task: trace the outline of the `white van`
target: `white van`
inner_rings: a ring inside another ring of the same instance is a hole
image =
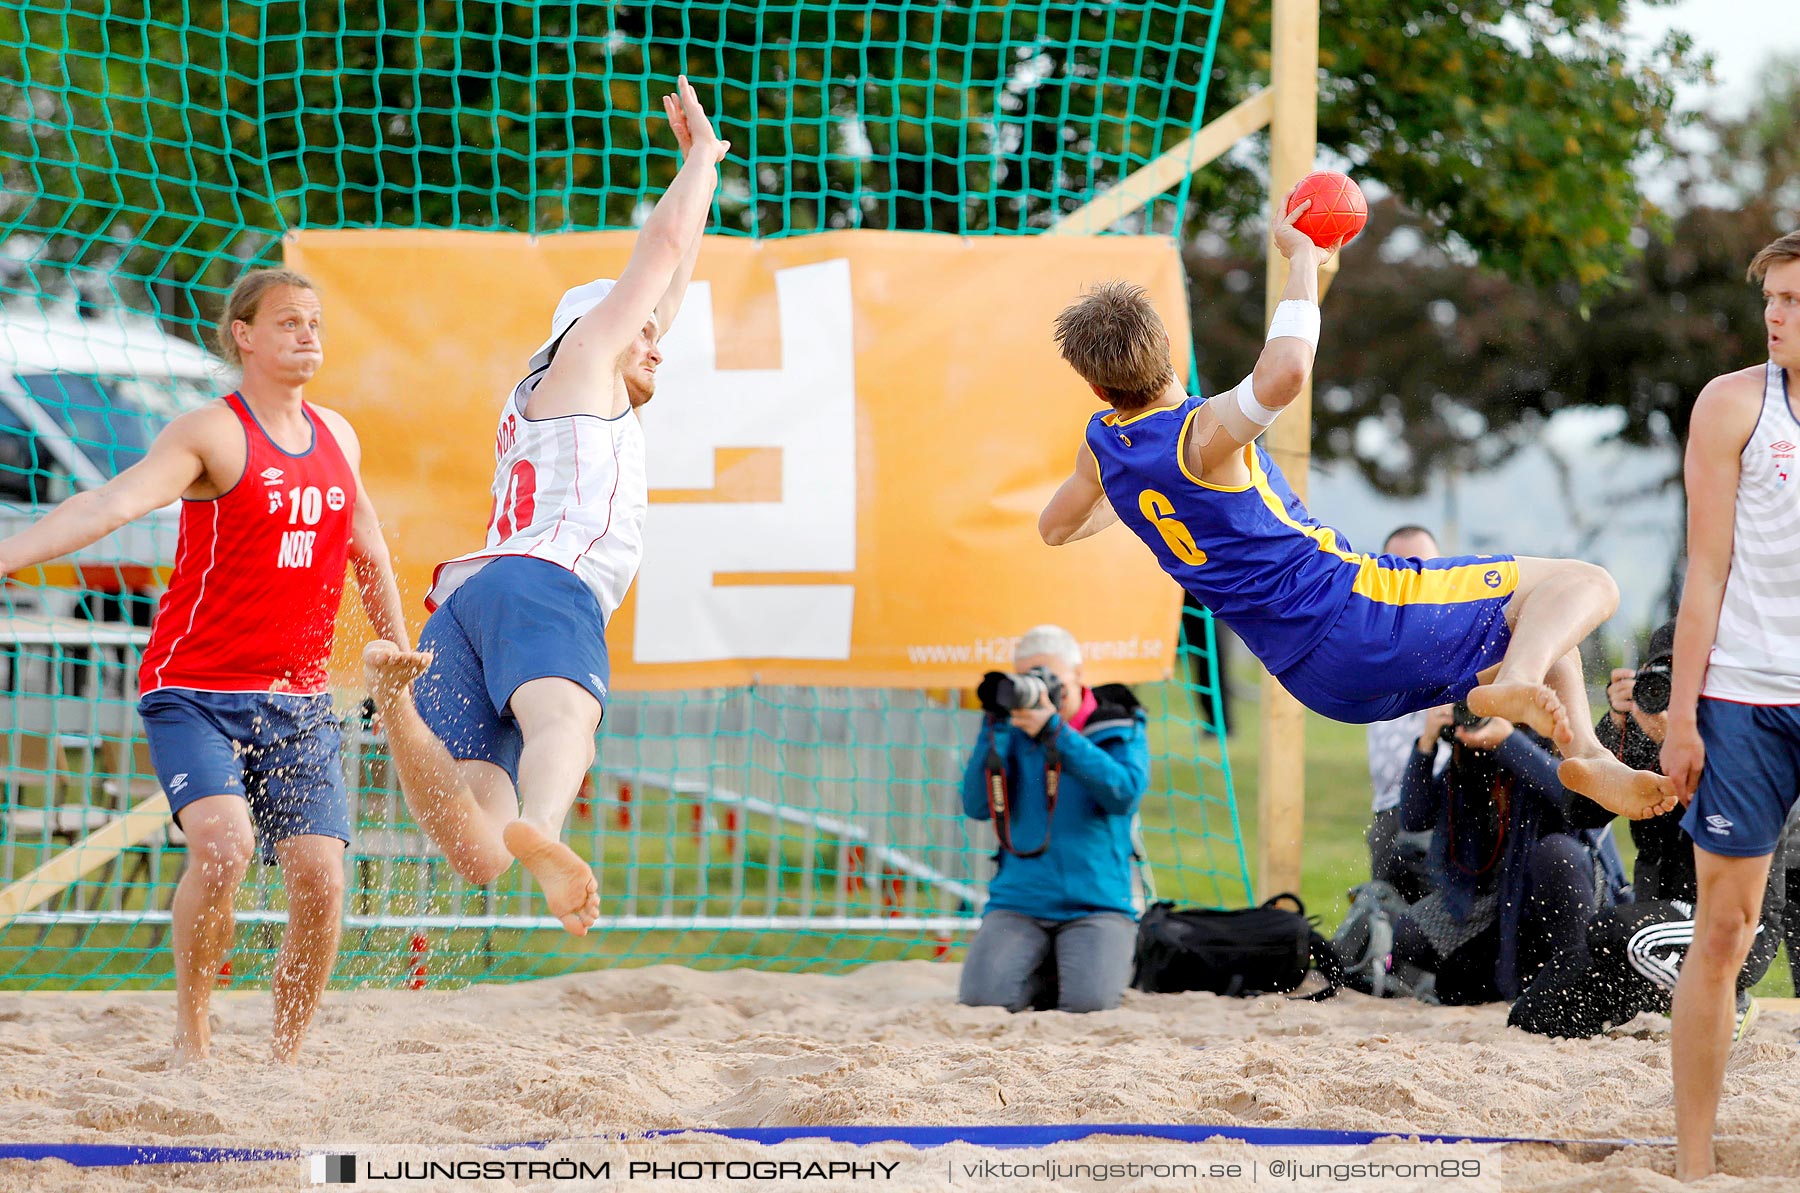
[[[165,333],[149,318],[123,310],[106,310],[85,319],[71,309],[0,308],[0,536],[13,534],[72,493],[95,488],[142,458],[153,437],[174,417],[228,390],[232,378],[225,364],[194,344]],[[19,576],[6,587],[9,609],[65,616],[78,612],[87,619],[148,623],[151,599],[164,585],[174,562],[179,514],[178,502],[43,570],[44,586],[34,585],[35,572]]]

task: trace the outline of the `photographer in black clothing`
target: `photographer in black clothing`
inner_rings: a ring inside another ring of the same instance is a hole
[[[1429,860],[1436,889],[1396,921],[1395,961],[1435,974],[1437,997],[1446,1004],[1469,1004],[1515,997],[1539,965],[1559,951],[1578,944],[1596,907],[1611,903],[1624,882],[1616,857],[1603,851],[1604,827],[1612,815],[1568,791],[1557,778],[1557,760],[1533,733],[1496,718],[1480,719],[1448,706],[1430,711],[1402,781],[1400,815],[1406,832],[1433,831]],[[1431,766],[1439,739],[1452,743],[1450,764],[1434,776]]]
[[[1601,910],[1591,919],[1584,944],[1563,950],[1547,963],[1513,1006],[1508,1023],[1536,1034],[1580,1038],[1596,1035],[1608,1025],[1626,1022],[1645,1010],[1667,1013],[1676,976],[1692,938],[1696,880],[1693,842],[1680,827],[1682,809],[1629,824],[1638,855],[1634,873],[1635,902]],[[1614,670],[1607,692],[1609,711],[1595,728],[1600,741],[1629,764],[1655,770],[1665,732],[1669,692],[1666,679],[1673,637],[1673,622],[1653,633],[1644,668]],[[1795,921],[1788,867],[1800,864],[1800,842],[1794,822],[1790,822],[1772,864],[1760,925],[1738,980],[1740,1031],[1748,1008],[1748,991],[1764,976],[1780,945],[1784,920]]]
[[[1694,933],[1693,904],[1690,900],[1658,899],[1604,908],[1590,920],[1584,942],[1560,952],[1545,964],[1511,1008],[1508,1024],[1536,1034],[1573,1038],[1590,1037],[1646,1011],[1669,1013],[1674,984]],[[1749,991],[1766,973],[1777,952],[1792,867],[1800,862],[1800,820],[1790,818],[1775,854],[1764,899],[1763,912],[1750,951],[1738,977],[1738,1032],[1743,1032],[1750,1007]],[[1694,881],[1691,860],[1687,880]]]

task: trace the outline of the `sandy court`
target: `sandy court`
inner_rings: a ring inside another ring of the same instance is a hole
[[[1556,1042],[1506,1029],[1503,1008],[1443,1009],[1345,995],[1330,1003],[1129,994],[1121,1010],[1088,1016],[1018,1015],[954,1005],[956,966],[912,961],[874,965],[841,977],[655,967],[452,991],[330,993],[299,1067],[281,1070],[263,1061],[270,1011],[267,993],[217,1000],[214,1059],[192,1070],[165,1067],[171,994],[0,994],[0,1141],[352,1149],[414,1160],[488,1156],[475,1146],[679,1126],[1120,1123],[1221,1124],[1587,1138],[1665,1138],[1672,1130],[1666,1020],[1648,1015],[1598,1041]],[[558,1155],[610,1160],[618,1177],[631,1156],[881,1158],[898,1166],[881,1188],[1158,1188],[1155,1179],[1001,1179],[955,1171],[985,1158],[1060,1157],[1062,1162],[1270,1156],[1270,1149],[1091,1140],[1027,1152],[811,1142],[773,1147],[717,1139],[559,1144]],[[1800,1014],[1765,1011],[1728,1073],[1718,1152],[1728,1174],[1707,1188],[1788,1190],[1800,1182]],[[1586,1190],[1672,1189],[1672,1148],[1589,1149],[1499,1148],[1502,1181],[1474,1187]],[[0,1189],[307,1188],[298,1161],[86,1174],[59,1164],[0,1163]],[[1242,1177],[1183,1187],[1257,1188]],[[1282,1155],[1349,1153],[1350,1149],[1280,1149]]]

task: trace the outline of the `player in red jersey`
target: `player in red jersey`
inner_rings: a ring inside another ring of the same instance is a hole
[[[343,416],[305,403],[301,389],[322,364],[321,303],[306,279],[285,270],[247,272],[233,288],[220,323],[219,350],[243,371],[238,391],[173,420],[138,463],[98,489],[72,496],[30,528],[0,543],[0,572],[13,572],[74,551],[175,500],[183,500],[176,565],[141,664],[141,711],[155,769],[187,841],[188,859],[172,907],[177,995],[176,1062],[203,1059],[210,1048],[207,1000],[234,935],[233,903],[260,831],[264,858],[281,866],[289,919],[274,974],[274,1056],[292,1062],[336,959],[350,818],[340,762],[339,729],[324,686],[347,560],[354,568],[361,600],[378,636],[405,643],[406,628],[387,548],[358,474],[359,443]]]

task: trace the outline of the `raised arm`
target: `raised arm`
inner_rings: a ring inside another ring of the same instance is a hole
[[[1665,741],[1661,753],[1662,769],[1674,782],[1683,804],[1692,799],[1704,761],[1704,750],[1697,728],[1697,710],[1710,650],[1715,639],[1733,547],[1735,511],[1741,454],[1760,414],[1761,384],[1741,373],[1715,378],[1702,392],[1692,412],[1683,470],[1688,504],[1687,569],[1674,637],[1672,685]]]
[[[1092,535],[1116,522],[1118,518],[1107,498],[1098,478],[1097,463],[1085,442],[1079,447],[1073,472],[1060,486],[1040,515],[1039,530],[1044,542],[1052,546],[1063,545]]]
[[[545,418],[574,413],[598,413],[609,416],[620,413],[614,378],[619,357],[672,296],[677,307],[692,269],[690,258],[702,234],[717,184],[717,167],[729,149],[729,143],[719,140],[685,75],[679,80],[679,104],[690,139],[690,149],[683,166],[638,233],[632,256],[616,284],[599,304],[576,322],[564,336],[546,374],[531,395],[533,418]]]
[[[1290,263],[1288,277],[1262,351],[1251,375],[1230,391],[1214,395],[1203,407],[1202,418],[1211,429],[1198,427],[1185,444],[1190,469],[1200,476],[1239,455],[1299,396],[1312,369],[1320,330],[1319,271],[1337,249],[1323,250],[1294,225],[1310,206],[1309,201],[1298,204],[1274,230],[1275,247]]]
[[[205,474],[204,433],[207,420],[217,412],[199,409],[179,417],[158,435],[143,459],[98,488],[71,495],[29,528],[0,542],[0,575],[70,554],[97,541],[125,525],[181,498]]]
[[[659,336],[666,333],[672,326],[692,277],[703,240],[706,215],[702,214],[697,232],[690,240],[687,250],[655,309]],[[684,163],[692,156],[694,141],[684,108],[676,95],[664,95],[663,105]]]

